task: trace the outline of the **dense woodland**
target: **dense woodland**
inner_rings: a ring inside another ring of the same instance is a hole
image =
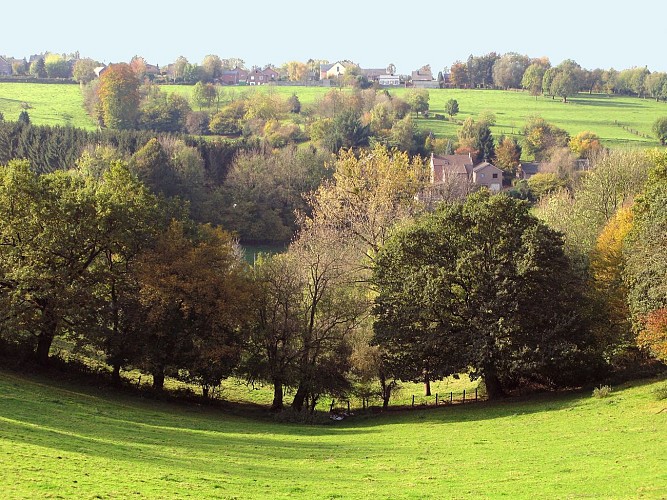
[[[443,140],[417,130],[413,121],[428,110],[428,91],[415,89],[405,101],[384,90],[331,91],[313,105],[303,109],[296,96],[284,100],[270,93],[227,94],[201,81],[194,100],[215,113],[195,111],[187,100],[140,79],[132,65],[117,64],[84,89],[88,109],[101,126],[98,132],[32,125],[26,111],[17,122],[0,122],[0,339],[5,356],[47,364],[56,342],[87,359],[103,359],[115,384],[123,384],[122,373],[132,368],[151,375],[155,391],[162,391],[166,376],[201,386],[205,397],[230,375],[274,386],[273,408],[312,412],[322,395],[380,400],[385,407],[400,381],[430,381],[464,373],[482,380],[490,398],[529,388],[552,389],[577,386],[654,367],[667,358],[667,154],[662,151],[608,151],[590,130],[573,137],[539,117],[529,117],[518,137],[492,137],[493,113],[461,121],[457,141]],[[497,196],[470,186],[448,189],[437,203],[425,200],[429,154],[455,152],[491,160],[504,171],[506,190]],[[556,83],[565,71],[585,75],[574,66],[549,68],[548,62],[513,57],[510,67],[523,78],[537,64]],[[281,243],[287,250],[246,263],[240,243]],[[545,164],[544,170],[527,181],[514,180],[522,154]],[[502,76],[507,55],[495,58],[489,75],[468,84],[484,87]],[[573,168],[577,157],[591,162],[588,171]],[[456,101],[447,104],[450,119],[459,112]],[[464,66],[472,79],[475,57]],[[290,402],[284,401],[287,388],[295,394]]]
[[[0,300],[3,349],[47,364],[53,340],[66,341],[79,352],[102,354],[119,384],[122,369],[136,368],[152,375],[155,389],[160,390],[167,375],[202,386],[205,395],[229,375],[271,383],[275,387],[274,409],[283,408],[284,388],[294,389],[293,409],[313,409],[321,395],[381,397],[386,405],[398,380],[431,380],[463,372],[483,379],[490,398],[527,386],[549,388],[579,385],[627,368],[639,369],[654,356],[665,358],[665,194],[667,156],[661,152],[610,152],[594,157],[594,169],[588,173],[562,172],[564,187],[543,196],[532,214],[527,201],[481,192],[426,208],[415,196],[424,185],[424,161],[378,144],[370,150],[342,150],[331,164],[332,174],[305,198],[296,235],[286,252],[261,258],[249,268],[232,234],[214,225],[194,221],[187,202],[150,184],[152,179],[163,179],[170,154],[153,163],[141,159],[160,157],[160,141],[152,139],[126,161],[107,145],[84,151],[71,169],[39,174],[27,160],[10,160],[2,169]]]

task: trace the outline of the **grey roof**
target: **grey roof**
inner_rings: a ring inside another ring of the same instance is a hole
[[[530,176],[534,175],[538,173],[540,169],[540,163],[534,162],[522,162],[519,166],[524,175]]]
[[[432,81],[433,77],[431,72],[421,72],[418,70],[412,72],[412,80],[415,81],[415,80],[420,81]]]

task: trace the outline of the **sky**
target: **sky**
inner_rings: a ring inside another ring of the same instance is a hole
[[[98,2],[75,0],[31,0],[24,2],[10,1],[3,4],[0,26],[0,55],[23,57],[42,52],[70,53],[75,51],[104,63],[128,61],[135,55],[143,56],[149,63],[165,66],[183,54],[190,62],[201,62],[206,54],[218,54],[221,58],[240,57],[249,66],[279,65],[292,60],[325,59],[331,62],[347,59],[356,62],[363,68],[384,68],[393,62],[399,74],[407,74],[428,63],[435,72],[473,54],[517,52],[532,57],[547,56],[553,65],[572,58],[585,68],[622,69],[645,65],[652,71],[667,71],[663,34],[667,3],[661,0],[622,2],[615,0],[562,0],[555,2],[513,0],[505,2],[486,0],[430,0],[412,1],[340,0],[321,2],[314,0],[248,0],[183,2],[144,0],[118,0]]]

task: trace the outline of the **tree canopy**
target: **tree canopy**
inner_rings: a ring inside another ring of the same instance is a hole
[[[522,380],[528,379],[545,384],[566,384],[573,381],[575,372],[580,376],[589,360],[590,341],[586,334],[580,307],[582,300],[581,288],[564,253],[560,236],[530,215],[527,204],[504,195],[490,196],[488,192],[479,192],[470,196],[465,202],[447,205],[441,210],[395,232],[378,256],[374,276],[379,292],[376,303],[375,341],[385,349],[388,362],[398,376],[408,380],[420,380],[424,372],[439,376],[464,372],[483,377],[489,397],[497,397]]]

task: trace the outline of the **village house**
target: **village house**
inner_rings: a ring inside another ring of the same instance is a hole
[[[476,187],[484,187],[495,193],[502,191],[503,171],[487,161],[474,165],[473,157],[469,154],[436,155],[432,154],[430,160],[430,184],[420,197],[423,201],[432,202],[441,201],[445,199],[460,198],[465,196]]]
[[[531,162],[521,162],[516,169],[516,178],[523,180],[527,180],[534,176],[535,174],[553,172],[554,168],[545,163]],[[585,158],[583,159],[575,159],[572,165],[573,171],[578,172],[587,171],[591,169],[591,164],[589,159]]]
[[[472,182],[474,185],[486,187],[492,192],[497,193],[501,191],[502,187],[502,181],[503,179],[502,170],[492,164],[485,161],[479,164],[472,169]]]
[[[393,75],[385,74],[379,76],[377,80],[380,86],[398,86],[401,84],[399,75]]]
[[[227,70],[223,71],[220,77],[220,82],[224,84],[233,85],[237,85],[240,83],[247,83],[248,71],[247,71],[237,67],[231,70]]]
[[[279,75],[276,71],[271,68],[267,68],[263,70],[258,69],[251,70],[247,75],[247,81],[246,79],[248,85],[263,85],[278,80]]]
[[[348,67],[352,66],[352,63],[345,61],[343,62],[339,61],[331,64],[324,64],[320,65],[320,78],[321,80],[333,78],[337,78],[344,75]]]
[[[0,75],[11,75],[12,73],[12,66],[10,62],[4,57],[0,55]]]
[[[413,87],[417,88],[421,88],[432,89],[439,88],[439,82],[433,78],[432,72],[427,66],[416,71],[412,71],[411,79]]]

